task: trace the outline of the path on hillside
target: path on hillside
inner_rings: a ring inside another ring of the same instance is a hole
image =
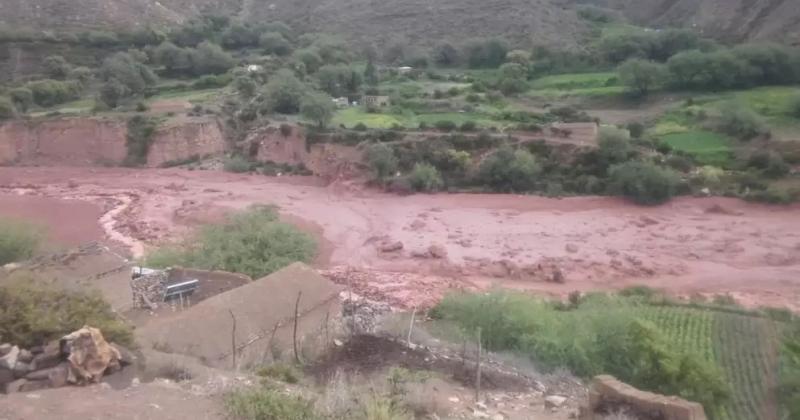
[[[514,195],[456,194],[397,196],[362,190],[354,185],[323,186],[314,178],[280,178],[201,171],[62,168],[0,168],[0,213],[23,195],[89,201],[106,211],[103,225],[107,228],[106,236],[121,238],[129,247],[148,246],[180,235],[198,223],[220,220],[229,209],[242,209],[254,204],[277,204],[281,212],[321,238],[325,252],[317,266],[339,273],[354,271],[364,287],[408,305],[430,303],[451,287],[482,288],[493,284],[563,296],[574,290],[612,289],[642,283],[681,295],[729,293],[749,305],[785,305],[800,310],[800,206],[772,207],[721,198],[681,198],[656,208],[638,207],[617,199],[595,197],[556,199]],[[42,221],[56,226],[85,219],[69,213],[76,207],[64,205],[62,212],[44,214]],[[404,249],[394,252],[379,252],[384,245],[400,241]],[[561,284],[550,282],[558,271],[565,281]],[[48,205],[57,206],[59,201],[51,200]]]

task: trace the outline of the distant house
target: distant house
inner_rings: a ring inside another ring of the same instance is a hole
[[[350,104],[349,99],[346,97],[341,97],[337,98],[333,98],[332,100],[335,105],[339,108],[344,108],[349,106]]]
[[[375,109],[389,107],[391,104],[389,96],[365,95],[363,98],[363,102],[365,106],[369,109]]]
[[[401,66],[403,67],[398,67],[397,70],[399,74],[404,75],[410,73],[414,70],[413,67],[407,66]]]
[[[246,69],[247,69],[248,73],[250,73],[259,72],[263,70],[263,66],[259,65],[251,64],[252,65],[248,65]]]

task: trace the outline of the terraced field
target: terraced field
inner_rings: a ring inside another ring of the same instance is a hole
[[[658,325],[680,348],[698,353],[717,364],[722,370],[731,388],[731,401],[718,413],[712,413],[715,420],[773,420],[778,418],[775,395],[777,382],[775,375],[778,369],[779,325],[773,321],[764,318],[721,311],[676,307],[648,307],[643,310],[643,316]]]

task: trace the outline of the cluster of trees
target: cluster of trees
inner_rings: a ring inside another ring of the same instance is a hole
[[[164,67],[166,75],[182,77],[191,77],[210,74],[223,74],[235,66],[236,62],[232,56],[218,45],[207,41],[203,41],[195,47],[180,47],[173,43],[167,41],[155,48],[150,55],[153,63]]]
[[[621,81],[634,92],[644,96],[657,87],[663,86],[675,89],[722,89],[741,88],[764,85],[797,83],[800,79],[800,51],[795,48],[774,44],[745,44],[731,48],[721,48],[706,50],[693,49],[680,51],[667,58],[664,63],[652,60],[634,58],[622,63],[618,69]]]

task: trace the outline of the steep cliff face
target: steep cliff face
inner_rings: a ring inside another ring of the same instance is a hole
[[[84,166],[119,165],[127,156],[126,139],[127,126],[124,120],[100,118],[65,118],[41,121],[13,121],[0,125],[0,164],[64,166]],[[192,157],[219,154],[225,151],[225,141],[216,121],[212,119],[192,119],[162,126],[157,131],[149,151],[147,166],[156,167],[166,162],[187,159]]]

